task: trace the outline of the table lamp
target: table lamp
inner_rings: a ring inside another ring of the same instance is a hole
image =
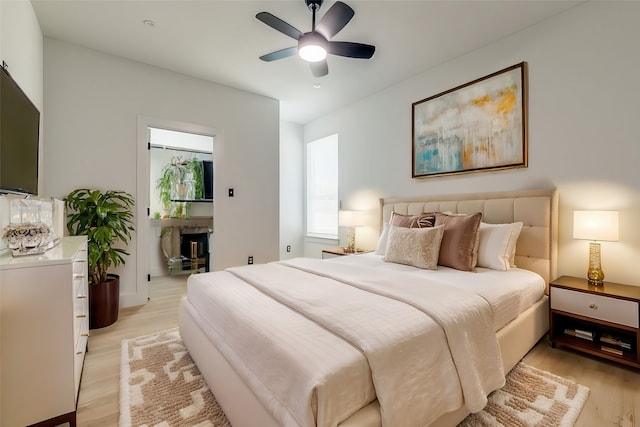
[[[601,267],[601,251],[600,244],[596,241],[618,241],[619,237],[619,211],[574,211],[574,219],[573,238],[578,239],[591,240],[589,248],[589,264],[587,273],[587,277],[589,285],[603,286],[604,273]]]
[[[364,211],[359,211],[339,210],[339,226],[348,227],[347,238],[347,246],[345,249],[345,253],[356,253],[355,238],[355,227],[362,226],[364,225]]]

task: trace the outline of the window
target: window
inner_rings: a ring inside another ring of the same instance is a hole
[[[307,189],[306,193],[307,201],[307,235],[313,237],[338,239],[338,135],[336,134],[311,142],[307,144]]]

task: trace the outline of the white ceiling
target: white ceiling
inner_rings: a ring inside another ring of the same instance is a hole
[[[267,26],[255,18],[256,13],[266,10],[304,32],[311,31],[311,15],[303,0],[274,0],[258,1],[234,0],[31,0],[44,35],[53,38],[164,68],[195,77],[275,98],[281,100],[281,119],[303,124],[338,108],[347,105],[437,65],[537,23],[578,4],[576,0],[564,1],[522,0],[518,1],[450,0],[435,1],[377,0],[345,0],[355,11],[355,17],[332,40],[359,42],[376,45],[376,52],[371,60],[328,56],[329,76],[314,79],[306,62],[296,56],[269,63],[259,60],[258,56],[280,49],[296,45],[296,41]],[[320,18],[335,1],[326,0],[319,13]],[[154,21],[154,27],[143,24],[144,19]]]

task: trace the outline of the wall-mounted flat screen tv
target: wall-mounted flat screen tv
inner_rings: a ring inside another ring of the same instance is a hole
[[[40,115],[39,111],[4,68],[0,66],[0,193],[19,193],[36,195],[38,191],[38,165],[39,143],[39,129]]]

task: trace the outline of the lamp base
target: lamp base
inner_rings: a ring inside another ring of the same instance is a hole
[[[355,243],[355,227],[350,226],[352,227],[348,227],[347,240],[347,247],[345,248],[345,252],[348,253],[354,253],[356,252]]]
[[[602,281],[600,281],[588,279],[588,284],[592,286],[604,286],[604,282]]]
[[[604,273],[601,267],[600,247],[600,243],[590,243],[589,252],[589,265],[587,273],[588,284],[595,286],[603,286]]]

